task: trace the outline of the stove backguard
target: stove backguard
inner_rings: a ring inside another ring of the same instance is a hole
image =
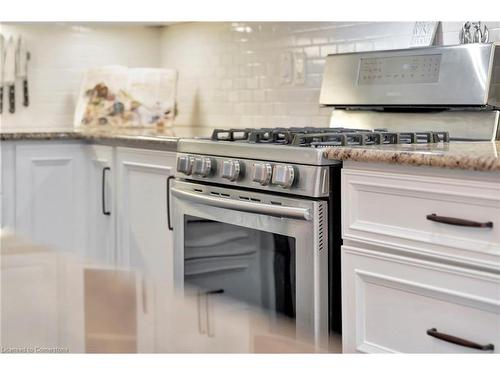
[[[330,121],[330,127],[340,127],[358,129],[373,129],[384,128],[391,132],[443,131],[448,132],[451,141],[487,141],[500,140],[500,128],[499,124],[500,116],[500,110],[458,110],[420,111],[409,108],[404,111],[383,111],[360,109],[333,109]]]

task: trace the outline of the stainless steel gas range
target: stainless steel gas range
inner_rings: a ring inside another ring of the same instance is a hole
[[[320,102],[333,108],[330,128],[217,129],[210,139],[183,139],[179,141],[175,179],[169,183],[171,200],[170,225],[174,230],[174,246],[175,282],[179,289],[189,285],[207,296],[223,295],[267,311],[272,316],[284,316],[292,319],[298,333],[322,341],[329,333],[341,331],[340,272],[341,225],[340,220],[340,162],[323,158],[325,148],[340,146],[368,147],[373,144],[447,142],[456,139],[492,140],[498,137],[498,127],[500,95],[500,54],[493,44],[473,45],[334,55],[328,56]]]

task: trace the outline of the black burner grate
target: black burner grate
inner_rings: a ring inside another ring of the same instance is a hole
[[[445,132],[388,132],[387,129],[376,129],[372,130],[362,129],[332,128],[298,127],[280,128],[240,129],[214,129],[212,136],[212,140],[219,141],[240,142],[287,145],[303,147],[320,147],[343,146],[366,145],[395,144],[432,143],[445,142],[449,142],[449,134]]]

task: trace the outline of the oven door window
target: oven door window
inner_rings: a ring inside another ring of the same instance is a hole
[[[209,293],[221,293],[225,296],[253,306],[273,315],[285,316],[294,319],[296,314],[296,295],[295,238],[289,237],[279,234],[218,222],[190,216],[185,216],[184,223],[185,227],[184,262],[184,280],[187,288],[193,288]]]

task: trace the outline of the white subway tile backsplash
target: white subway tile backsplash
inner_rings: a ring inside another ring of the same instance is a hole
[[[318,101],[324,67],[324,59],[328,54],[390,49],[408,48],[414,26],[414,22],[287,22],[279,23],[239,22],[235,23],[193,23],[177,24],[165,29],[162,34],[162,66],[180,69],[188,63],[188,59],[210,64],[211,59],[203,59],[208,50],[219,51],[218,74],[211,76],[202,71],[186,70],[187,74],[199,82],[209,80],[221,80],[221,90],[227,92],[227,103],[234,103],[233,113],[222,118],[218,127],[251,126],[292,126],[305,125],[328,126],[331,109],[318,107]],[[292,77],[288,81],[284,80],[280,57],[284,52],[305,53],[305,82],[294,86]],[[445,22],[442,26],[444,44],[456,44],[462,22]],[[179,108],[183,108],[189,91],[181,77],[179,81]],[[486,22],[494,39],[500,41],[500,25],[496,22]],[[206,122],[193,124],[185,121],[194,117],[177,118],[177,125],[188,125],[206,126]],[[202,120],[215,110],[207,100],[203,109],[206,116],[195,117]],[[198,84],[198,95],[204,96],[203,85]],[[226,77],[219,76],[225,67]],[[197,34],[204,36],[195,43]],[[260,103],[256,107],[251,103]]]
[[[329,54],[403,48],[409,47],[414,22],[193,22],[175,24],[165,28],[129,25],[69,24],[2,24],[2,33],[7,36],[21,33],[26,36],[32,55],[29,68],[31,101],[29,109],[19,106],[15,115],[3,114],[2,127],[34,128],[71,127],[75,102],[83,71],[89,67],[116,64],[132,66],[176,68],[179,72],[177,125],[186,126],[227,127],[260,126],[328,126],[331,109],[318,107],[325,57]],[[305,56],[305,80],[294,85],[293,69],[287,79],[280,58],[284,52]],[[442,23],[439,39],[444,44],[457,44],[462,21]],[[490,29],[490,41],[500,41],[500,22],[485,22]]]
[[[321,46],[320,54],[323,58],[330,54],[334,54],[337,53],[337,45],[333,44],[334,45],[327,45]]]
[[[76,25],[61,23],[47,23],[35,24],[22,23],[18,24],[0,24],[0,30],[5,37],[23,35],[26,40],[31,56],[28,66],[30,107],[22,107],[20,81],[17,82],[17,100],[16,113],[10,114],[7,110],[2,113],[1,124],[2,128],[73,128],[73,114],[83,72],[90,67],[118,64],[133,67],[160,67],[161,58],[158,48],[160,44],[161,32],[158,28],[140,26],[96,25]]]

